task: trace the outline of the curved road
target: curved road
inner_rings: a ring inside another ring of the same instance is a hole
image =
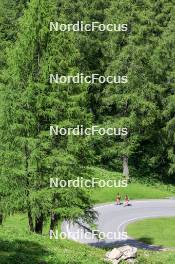
[[[130,237],[126,237],[126,231],[125,233],[126,226],[130,223],[138,220],[147,218],[168,217],[175,216],[175,199],[161,199],[157,200],[148,200],[132,201],[132,206],[123,207],[123,205],[118,206],[114,204],[108,204],[97,206],[94,208],[98,215],[98,219],[96,222],[96,227],[95,229],[105,233],[105,239],[99,240],[85,223],[80,223],[76,224],[64,222],[62,226],[62,231],[66,233],[69,239],[72,239],[79,242],[84,243],[95,246],[106,246],[123,245],[127,244],[139,247],[140,248],[155,250],[161,250],[162,248],[158,246],[147,245],[141,242],[136,241]],[[151,237],[148,243],[151,244]],[[104,233],[100,233],[101,235]]]

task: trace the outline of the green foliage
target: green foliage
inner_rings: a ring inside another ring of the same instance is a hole
[[[111,6],[106,11],[106,23],[128,23],[128,32],[122,33],[110,32],[104,43],[103,54],[103,60],[106,68],[105,75],[128,75],[128,83],[124,84],[113,84],[105,85],[102,91],[101,119],[99,119],[103,126],[122,127],[127,127],[129,132],[127,137],[107,137],[100,145],[102,162],[109,164],[113,163],[113,169],[116,163],[116,169],[120,168],[120,160],[123,156],[129,158],[129,164],[133,170],[146,175],[151,174],[162,180],[166,180],[167,170],[165,135],[163,129],[164,125],[163,114],[163,104],[168,95],[163,92],[168,79],[172,81],[173,70],[170,75],[169,69],[165,65],[173,64],[174,56],[171,56],[165,46],[161,46],[166,40],[169,44],[169,48],[173,54],[174,22],[173,17],[173,1],[161,1],[161,3],[154,3],[151,1],[132,1],[132,5],[129,1],[112,1]],[[158,49],[162,54],[163,60],[155,56]],[[160,71],[160,64],[166,72]],[[170,149],[169,156],[173,156],[172,155]],[[170,55],[164,56],[166,52]],[[164,77],[166,73],[169,78]],[[164,84],[161,82],[164,78]],[[174,93],[172,89],[170,93]],[[172,99],[170,103],[172,107]],[[170,137],[172,141],[172,135]]]
[[[154,55],[152,61],[154,68],[155,74],[156,72],[155,79],[156,85],[160,85],[159,86],[161,90],[161,95],[163,96],[161,108],[162,112],[161,118],[163,119],[164,129],[163,129],[165,141],[164,144],[166,159],[168,159],[167,164],[167,169],[169,173],[169,179],[174,183],[175,161],[175,148],[174,150],[175,140],[174,142],[175,136],[174,132],[175,130],[175,119],[174,117],[175,113],[174,109],[175,105],[175,81],[174,77],[175,73],[174,61],[175,57],[175,31],[174,29],[175,23],[173,18],[175,14],[174,9],[172,9],[169,15],[171,18],[166,28],[163,33],[158,45],[154,52]]]
[[[118,1],[86,0],[73,2],[69,0],[63,1],[50,0],[14,1],[5,0],[0,2],[2,40],[0,48],[0,83],[2,107],[0,111],[0,148],[2,155],[0,161],[1,185],[0,189],[1,197],[1,210],[8,213],[19,211],[28,212],[35,220],[39,217],[46,218],[54,212],[62,218],[76,219],[81,216],[90,221],[94,216],[92,209],[92,202],[89,191],[82,188],[78,189],[49,188],[49,179],[55,177],[61,180],[76,179],[77,177],[92,178],[87,168],[93,163],[120,171],[123,163],[124,175],[138,175],[142,178],[173,181],[175,168],[174,139],[174,130],[175,126],[174,113],[174,19],[173,0],[163,0],[155,3],[151,0],[133,1]],[[67,128],[82,125],[87,128],[93,124],[106,128],[111,127],[125,127],[129,130],[127,136],[80,137],[72,136],[49,136],[50,125],[56,125]],[[123,75],[128,77],[128,82],[124,84],[49,84],[49,74],[55,74],[68,75],[98,73],[102,75]],[[102,23],[128,24],[128,32],[49,32],[49,21],[68,24],[83,20],[85,24],[96,20]]]
[[[54,1],[48,3],[45,1],[31,1],[29,6],[20,22],[20,30],[18,36],[18,40],[13,49],[9,50],[8,61],[8,68],[4,75],[4,78],[7,84],[5,90],[5,104],[6,123],[8,130],[6,135],[7,141],[4,160],[8,166],[4,166],[2,174],[6,181],[8,181],[10,194],[8,200],[9,211],[23,210],[29,210],[34,218],[43,216],[46,217],[53,212],[59,213],[60,218],[75,219],[81,216],[90,221],[93,216],[92,205],[90,197],[87,191],[81,188],[77,189],[61,188],[49,189],[50,177],[56,177],[60,179],[75,179],[82,176],[90,178],[86,172],[86,168],[91,159],[92,153],[90,149],[90,143],[88,138],[80,137],[56,136],[50,137],[49,130],[50,125],[55,124],[61,127],[74,127],[78,124],[83,124],[85,127],[91,123],[91,115],[87,112],[86,107],[87,86],[83,84],[78,86],[70,84],[51,85],[48,81],[50,73],[58,72],[60,74],[69,75],[82,71],[79,67],[79,60],[80,54],[75,44],[75,36],[66,32],[58,32],[58,34],[49,34],[49,30],[48,26],[49,22],[57,18],[57,13],[59,9]],[[62,8],[60,14],[60,21],[69,22]]]
[[[7,211],[6,197],[9,193],[7,190],[8,181],[3,179],[5,178],[2,175],[3,167],[6,167],[4,156],[10,154],[6,147],[7,141],[6,135],[8,127],[7,128],[5,109],[5,96],[4,92],[3,85],[6,85],[5,81],[3,77],[3,72],[7,65],[7,50],[9,47],[13,47],[15,41],[16,41],[18,29],[18,20],[23,14],[23,10],[27,2],[28,1],[21,1],[11,0],[13,1],[5,0],[1,0],[0,3],[0,40],[1,38],[0,45],[0,102],[1,106],[0,111],[0,154],[1,152],[0,159],[0,173],[1,177],[0,194],[0,216],[3,211],[4,216]]]

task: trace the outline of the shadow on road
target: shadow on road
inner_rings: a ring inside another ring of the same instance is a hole
[[[117,247],[128,245],[136,247],[140,249],[149,250],[158,251],[162,251],[164,247],[160,246],[153,245],[150,243],[153,243],[153,240],[154,239],[146,237],[148,238],[142,238],[140,240],[142,239],[142,241],[135,240],[133,239],[128,239],[120,241],[114,242],[109,242],[101,241],[88,244],[95,247],[106,248],[112,248],[116,246]],[[145,242],[142,242],[143,241]]]

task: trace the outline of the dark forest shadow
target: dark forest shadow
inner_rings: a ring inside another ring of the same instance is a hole
[[[11,241],[4,240],[0,240],[0,264],[51,264],[55,262],[45,261],[44,258],[45,257],[53,254],[50,252],[41,245],[38,243],[30,241],[17,240]],[[62,264],[64,263],[58,260],[57,260],[56,264]]]

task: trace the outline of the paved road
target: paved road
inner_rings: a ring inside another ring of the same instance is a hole
[[[142,248],[156,250],[161,250],[161,247],[146,245],[140,242],[138,242],[129,237],[126,238],[125,230],[127,225],[132,222],[142,219],[148,218],[165,217],[175,216],[175,199],[163,199],[161,200],[148,200],[132,201],[132,205],[127,207],[119,206],[112,204],[101,205],[94,208],[98,213],[98,219],[96,222],[97,227],[95,229],[105,233],[106,237],[100,240],[91,232],[89,227],[84,223],[75,224],[64,222],[62,226],[62,231],[67,233],[67,234],[70,239],[91,245],[100,247],[101,246],[109,246],[130,244]],[[151,244],[151,236],[149,241],[148,239],[148,243]],[[99,234],[102,235],[102,233]]]

